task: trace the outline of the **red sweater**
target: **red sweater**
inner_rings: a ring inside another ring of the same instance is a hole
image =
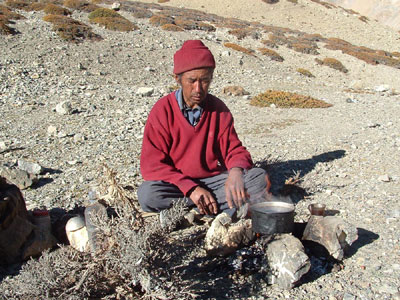
[[[151,110],[145,127],[141,155],[141,172],[144,180],[158,181],[160,180],[174,184],[186,195],[194,187],[198,185],[191,179],[210,177],[221,173],[234,167],[240,167],[248,170],[253,164],[249,153],[241,143],[234,128],[233,118],[229,110],[221,100],[209,94],[205,100],[204,109],[199,123],[195,126],[190,125],[181,112],[174,91],[158,101]]]

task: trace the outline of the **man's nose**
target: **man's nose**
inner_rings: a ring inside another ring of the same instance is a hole
[[[194,85],[194,89],[196,92],[200,92],[201,90],[201,86],[200,81],[195,81]]]

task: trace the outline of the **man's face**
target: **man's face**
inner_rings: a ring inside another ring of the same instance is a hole
[[[185,72],[179,76],[175,74],[175,80],[181,85],[183,92],[183,98],[189,108],[194,108],[201,104],[205,99],[208,93],[208,90],[212,80],[213,74],[213,69],[209,68],[198,69],[192,70]]]

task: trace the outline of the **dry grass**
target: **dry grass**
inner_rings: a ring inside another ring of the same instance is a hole
[[[256,106],[264,107],[268,107],[272,105],[276,105],[276,107],[285,108],[324,108],[331,107],[332,105],[321,100],[315,99],[309,96],[305,96],[294,93],[282,91],[268,90],[264,93],[262,93],[252,98],[250,104]]]
[[[288,47],[289,48],[293,49],[294,51],[306,54],[318,55],[320,53],[317,51],[317,47],[315,44],[305,43],[292,43],[294,44],[289,44]]]
[[[135,30],[139,28],[128,20],[120,15],[119,13],[111,9],[103,8],[99,8],[89,13],[88,17],[91,23],[95,23],[107,29],[115,31],[121,31],[125,32]]]
[[[43,10],[46,14],[59,15],[65,15],[63,16],[71,15],[71,11],[61,6],[50,3],[43,8]]]
[[[325,58],[322,60],[316,58],[315,60],[318,64],[322,65],[327,66],[336,70],[340,71],[344,73],[347,73],[348,71],[342,63],[338,60],[334,58]]]
[[[237,29],[232,29],[228,31],[228,33],[234,36],[240,40],[252,34],[253,32],[253,30],[248,28],[235,28]]]
[[[270,59],[275,61],[282,62],[284,61],[284,58],[275,51],[270,49],[264,48],[260,48],[258,49],[262,55],[266,55],[266,56],[270,57]]]
[[[7,7],[1,4],[0,5],[0,15],[9,20],[14,20],[25,19],[25,17],[19,14],[12,11]]]
[[[234,43],[232,43],[226,42],[228,43],[224,43],[224,46],[228,48],[230,48],[237,51],[244,53],[248,55],[255,56],[254,51],[255,50],[248,49],[240,46]]]
[[[27,9],[30,5],[32,2],[33,1],[25,0],[8,0],[4,3],[9,7],[15,9],[27,10]]]
[[[54,31],[64,40],[68,41],[79,42],[85,39],[96,40],[102,39],[99,36],[92,32],[89,26],[71,18],[66,16],[56,15],[47,15],[43,17],[44,21],[52,23]]]
[[[97,5],[86,1],[78,0],[65,0],[63,3],[64,6],[74,10],[76,10],[90,13],[91,12],[99,8],[101,8]]]
[[[181,27],[174,24],[165,24],[161,26],[161,29],[168,31],[178,32],[183,31],[185,30]]]
[[[174,24],[174,19],[171,17],[163,15],[153,15],[149,20],[150,24],[154,25],[155,26],[161,26],[167,24]]]
[[[302,68],[298,68],[296,71],[302,75],[310,78],[314,78],[315,77],[309,70]]]

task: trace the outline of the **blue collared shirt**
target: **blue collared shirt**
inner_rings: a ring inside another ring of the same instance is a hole
[[[183,94],[182,89],[178,89],[175,93],[176,98],[179,106],[184,116],[192,126],[196,126],[198,123],[201,117],[203,110],[203,108],[199,106],[193,109],[187,106],[183,98]]]

